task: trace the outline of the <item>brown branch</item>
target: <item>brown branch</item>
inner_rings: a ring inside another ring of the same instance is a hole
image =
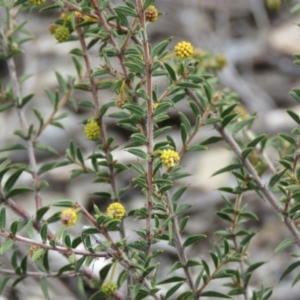
[[[48,244],[27,238],[17,235],[13,235],[9,232],[5,231],[0,231],[0,236],[2,236],[11,239],[15,241],[37,246],[46,250],[51,250],[55,251],[69,255],[73,254],[92,257],[98,258],[101,257],[107,257],[107,253],[105,252],[98,252],[92,253],[85,250],[80,250],[69,248],[68,248],[61,246],[57,246],[53,247],[49,244]]]

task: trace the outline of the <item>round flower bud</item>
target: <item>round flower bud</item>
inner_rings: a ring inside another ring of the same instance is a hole
[[[190,42],[181,41],[183,42],[179,42],[175,47],[175,53],[178,58],[186,58],[190,57],[193,53],[193,47]]]
[[[267,0],[266,3],[268,9],[272,10],[276,10],[281,7],[281,0]]]
[[[94,140],[98,138],[100,131],[100,127],[96,121],[95,118],[91,118],[89,122],[85,125],[84,129],[84,133],[86,137],[90,140]]]
[[[118,287],[116,283],[111,281],[110,281],[103,283],[101,289],[103,293],[107,295],[111,295],[116,291]]]
[[[175,151],[170,149],[166,150],[163,150],[160,156],[160,159],[164,165],[165,165],[169,168],[171,168],[178,164],[179,164],[180,158],[179,153]]]
[[[155,22],[157,20],[158,16],[158,12],[156,8],[154,7],[156,6],[150,5],[145,11],[145,17],[146,21],[153,22]]]
[[[218,54],[217,56],[216,54],[215,61],[216,63],[218,68],[221,69],[222,69],[227,66],[227,60],[224,54]]]
[[[58,26],[55,31],[55,35],[54,33],[55,39],[59,42],[63,42],[67,41],[70,34],[69,29],[67,27],[63,26]]]
[[[75,225],[78,219],[78,218],[77,214],[75,210],[70,208],[68,208],[63,210],[62,209],[60,217],[62,224],[68,227]]]
[[[45,3],[46,0],[29,0],[31,4],[38,6],[43,5],[41,4]]]
[[[123,205],[117,202],[113,202],[115,203],[110,204],[107,209],[106,214],[112,218],[114,219],[118,219],[120,220],[124,217],[126,213],[125,209]]]

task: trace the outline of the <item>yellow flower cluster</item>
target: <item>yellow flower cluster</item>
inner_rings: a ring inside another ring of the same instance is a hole
[[[145,10],[145,17],[146,21],[153,22],[155,22],[157,20],[158,16],[158,12],[155,6],[151,5]]]
[[[154,110],[158,107],[159,103],[157,102],[156,102],[152,104],[152,109]]]
[[[55,30],[55,31],[54,35],[56,40],[59,42],[63,42],[67,41],[70,34],[69,29],[65,26],[58,26]]]
[[[42,248],[36,245],[32,245],[29,249],[28,254],[31,258],[37,250],[41,249]],[[44,252],[39,258],[42,258],[45,254]]]
[[[75,16],[75,21],[76,23],[91,22],[98,22],[98,20],[97,19],[83,14],[77,11],[74,12]],[[62,13],[60,16],[60,18],[68,21],[71,19],[71,14],[69,13]]]
[[[84,133],[86,137],[90,140],[95,140],[99,135],[100,131],[100,127],[95,119],[96,118],[91,118],[87,124],[85,125],[84,129]]]
[[[118,286],[115,282],[110,281],[106,281],[108,282],[103,283],[101,289],[103,293],[107,295],[111,295],[117,290]]]
[[[227,66],[227,60],[225,55],[223,54],[218,54],[217,56],[216,54],[215,61],[216,63],[218,68],[221,69],[222,69]]]
[[[43,4],[43,2],[44,4],[46,0],[30,0],[30,3],[34,5],[39,6]]]
[[[117,202],[113,202],[115,203],[110,204],[107,209],[106,214],[112,218],[114,219],[118,219],[120,220],[125,216],[126,212],[126,211],[123,205]]]
[[[166,150],[163,150],[160,156],[160,159],[164,165],[165,165],[169,168],[171,168],[178,164],[179,164],[180,158],[179,153],[175,151],[170,149]]]
[[[78,217],[75,209],[68,208],[63,210],[62,209],[60,217],[62,224],[68,227],[75,225],[78,219]]]
[[[186,58],[190,57],[193,53],[193,47],[190,42],[181,41],[183,42],[179,42],[175,47],[175,53],[178,58]]]
[[[119,90],[119,94],[115,99],[115,104],[117,108],[123,109],[125,104],[129,102],[130,98],[130,96],[127,90],[127,88],[125,80],[123,80],[121,86]]]

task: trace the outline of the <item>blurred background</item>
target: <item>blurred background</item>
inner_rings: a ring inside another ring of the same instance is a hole
[[[253,127],[255,134],[266,133],[274,136],[279,132],[289,133],[296,126],[284,110],[289,108],[300,114],[300,109],[289,94],[291,88],[300,86],[300,68],[293,64],[294,58],[292,54],[300,52],[300,42],[299,13],[292,14],[290,9],[300,1],[282,1],[282,5],[277,9],[267,8],[265,0],[164,0],[155,2],[157,8],[166,14],[160,16],[156,22],[149,25],[149,42],[155,44],[170,36],[174,37],[169,47],[171,51],[176,43],[182,40],[190,41],[196,49],[225,55],[228,62],[227,67],[217,73],[223,86],[236,92],[243,107],[250,113],[257,112],[257,119]],[[205,259],[214,242],[220,242],[212,232],[226,228],[227,224],[214,215],[216,210],[224,206],[222,198],[217,189],[222,186],[235,186],[234,179],[228,174],[211,177],[214,172],[232,162],[232,154],[223,142],[210,146],[210,151],[184,155],[181,165],[185,171],[192,173],[192,176],[179,180],[176,184],[177,188],[184,185],[190,186],[182,200],[193,204],[193,208],[185,214],[191,216],[191,220],[186,229],[185,234],[205,233],[209,238],[188,249],[188,254],[196,258]],[[37,94],[26,107],[26,114],[28,123],[38,124],[31,108],[38,108],[46,118],[51,114],[52,108],[44,92],[45,88],[56,90],[57,82],[54,71],[60,72],[64,76],[75,74],[75,69],[69,54],[70,50],[78,46],[77,42],[57,44],[53,36],[48,33],[48,25],[58,18],[59,13],[41,13],[33,12],[19,14],[19,20],[28,20],[28,28],[35,39],[23,45],[26,55],[15,57],[19,74],[34,74],[23,86],[23,96],[32,93]],[[263,281],[266,286],[274,286],[273,300],[299,300],[300,288],[299,284],[291,288],[291,283],[297,273],[293,273],[279,283],[279,278],[286,267],[293,261],[289,254],[299,250],[292,247],[281,253],[273,255],[274,248],[284,239],[291,236],[272,208],[253,193],[247,193],[243,199],[250,209],[259,216],[260,220],[246,223],[244,227],[257,233],[249,249],[249,259],[252,263],[260,261],[269,261],[255,272],[250,288],[256,289]],[[42,192],[44,204],[47,205],[59,199],[68,199],[82,202],[92,212],[94,202],[104,211],[110,200],[93,195],[92,192],[110,190],[108,185],[93,183],[93,177],[83,176],[70,180],[69,176],[73,166],[62,168],[53,170],[40,178],[47,180],[51,186]],[[68,113],[69,117],[63,120],[64,130],[49,126],[39,140],[58,150],[59,155],[54,156],[44,152],[37,152],[39,166],[48,161],[63,160],[70,139],[80,146],[85,157],[96,150],[96,144],[84,138],[82,121],[92,116],[92,112],[83,108],[74,109],[68,105],[61,110]],[[44,299],[38,285],[38,280],[27,278],[14,288],[8,287],[0,299],[23,300],[35,300]],[[122,173],[118,178],[118,188],[127,188],[123,201],[127,211],[139,207],[143,201],[143,195],[132,185],[131,178],[136,175],[132,171]],[[17,115],[11,110],[0,115],[0,147],[20,140],[11,132],[20,127]],[[120,147],[114,151],[115,159],[127,163],[137,160],[121,148],[129,138],[129,132],[119,129],[115,124],[115,119],[105,118],[108,134],[114,136]],[[76,282],[72,279],[65,280],[49,279],[51,299],[81,299],[76,290]],[[172,126],[171,135],[179,146],[181,144],[178,111],[190,114],[188,106],[184,101],[170,111],[171,118],[165,123]],[[172,248],[164,244],[165,254],[161,260],[169,268],[176,260],[176,254]],[[27,152],[16,151],[11,153],[5,152],[14,162],[27,162]],[[34,213],[34,202],[30,194],[15,200]],[[125,222],[130,239],[134,238],[131,229],[144,225],[129,217]],[[199,142],[212,135],[216,135],[212,128],[205,128],[196,136],[195,143]],[[6,62],[0,59],[0,81],[5,85],[8,79]],[[97,46],[90,51],[94,69],[99,67],[102,62],[97,53]],[[99,95],[102,103],[114,100],[114,94],[106,90],[100,90]],[[85,100],[92,100],[89,93],[77,91],[73,96],[75,103]],[[211,283],[210,289],[225,291],[218,281]],[[52,268],[57,269],[61,265],[59,256],[54,256]],[[19,180],[24,184],[31,185],[31,178],[25,174]],[[20,257],[27,253],[28,246],[19,244]],[[98,271],[106,261],[97,261],[91,268]],[[5,268],[11,268],[4,258],[0,256],[0,263]],[[70,230],[77,233],[84,224],[80,223]],[[160,85],[159,79],[154,79],[155,84]],[[180,269],[176,275],[181,276]],[[237,296],[232,299],[243,299]],[[270,178],[266,175],[265,182]],[[1,18],[4,12],[0,12]]]

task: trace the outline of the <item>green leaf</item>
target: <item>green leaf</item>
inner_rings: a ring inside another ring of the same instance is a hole
[[[298,103],[299,105],[300,103],[300,90],[295,88],[296,89],[293,89],[290,93],[290,94]]]
[[[241,165],[239,164],[234,164],[230,165],[219,170],[212,174],[212,176],[213,176],[226,172],[241,168]]]
[[[284,168],[283,170],[282,170],[271,177],[271,178],[268,185],[269,187],[273,187],[280,179],[283,176],[286,171]]]
[[[29,219],[25,228],[26,235],[29,237],[27,238],[34,239],[33,226],[33,220],[31,219]]]
[[[38,249],[35,251],[34,252],[31,258],[32,261],[35,262],[42,258],[45,253],[45,250],[41,248],[39,249]]]
[[[160,114],[166,111],[168,108],[173,106],[174,105],[172,101],[164,100],[166,101],[164,101],[158,105],[156,109],[154,110],[154,114],[155,116]]]
[[[206,291],[202,293],[201,292],[201,296],[209,297],[224,298],[228,299],[232,299],[231,297],[225,294],[219,292],[213,291]]]
[[[266,263],[267,262],[262,262],[264,261],[255,263],[248,267],[247,271],[246,269],[246,274],[249,273],[251,273],[262,265]]]
[[[213,252],[211,251],[209,251],[209,253],[214,263],[215,268],[217,268],[219,264],[218,256]]]
[[[39,12],[52,11],[50,10],[59,9],[62,7],[60,5],[56,4],[52,5],[51,5],[41,8]]]
[[[191,291],[188,291],[184,292],[177,297],[176,300],[190,300],[194,299],[194,293]]]
[[[286,110],[286,111],[295,122],[299,125],[300,125],[300,117],[294,112],[290,110]]]
[[[48,206],[47,206],[40,208],[36,213],[36,220],[39,221],[41,220],[44,215],[49,209],[50,207]]]
[[[163,63],[169,74],[170,78],[174,81],[176,81],[177,77],[176,79],[176,74],[174,70],[168,63],[165,62]]]
[[[5,103],[1,105],[0,106],[0,112],[2,112],[13,107],[15,105],[12,103]]]
[[[111,263],[106,265],[99,271],[100,280],[101,279],[103,281],[105,281],[106,278],[109,272],[109,271],[113,264]]]
[[[1,245],[0,250],[0,255],[2,255],[8,250],[12,247],[13,243],[14,243],[13,240],[10,239],[6,239],[4,243]]]
[[[50,300],[50,297],[48,291],[47,281],[45,277],[40,280],[40,284],[44,297],[48,300]]]
[[[250,147],[254,147],[262,140],[268,137],[267,136],[266,134],[261,134],[263,135],[260,135],[255,138],[249,143],[247,144],[247,148]]]
[[[20,186],[10,190],[6,195],[7,198],[13,197],[13,196],[24,193],[28,192],[32,192],[33,190],[34,189],[24,186]]]
[[[209,138],[200,143],[200,145],[207,145],[216,143],[222,140],[222,137],[218,136],[213,136]]]
[[[172,202],[177,202],[186,190],[187,188],[187,186],[183,187],[182,187],[176,191],[172,197]]]
[[[43,242],[45,243],[47,241],[48,229],[48,224],[46,223],[44,223],[41,228],[40,231],[40,235],[42,239]]]
[[[10,276],[4,276],[0,282],[0,295],[1,295],[6,285],[10,278]]]
[[[251,147],[244,149],[242,152],[242,159],[245,160],[254,149],[253,147]]]
[[[66,93],[68,90],[67,84],[66,83],[62,76],[59,72],[55,72],[56,77],[60,87],[62,91]]]
[[[168,273],[169,274],[176,270],[180,268],[183,268],[183,264],[180,262],[178,261],[174,263],[170,269]]]
[[[176,214],[178,215],[186,211],[192,207],[194,206],[190,204],[183,204],[179,206],[176,210]]]
[[[191,130],[191,125],[188,119],[183,113],[179,112],[179,116],[181,121],[181,124],[184,125],[185,128],[187,133],[190,134]]]
[[[201,88],[201,85],[189,82],[181,82],[176,85],[179,87],[188,88],[197,89]]]
[[[77,57],[73,55],[71,55],[71,57],[75,66],[75,67],[77,74],[78,78],[81,78],[82,74],[82,69],[83,69],[81,64]],[[81,52],[77,52],[78,53],[77,55],[81,54],[79,53]]]
[[[168,299],[181,287],[184,282],[180,282],[176,284],[171,287],[166,293],[164,299],[166,300]]]
[[[135,148],[130,148],[132,149],[128,149],[127,151],[132,154],[143,159],[146,159],[147,156],[145,152],[142,150]]]
[[[163,280],[156,284],[158,284],[158,285],[170,283],[175,282],[184,281],[187,279],[184,277],[174,276]]]
[[[125,6],[114,6],[114,10],[117,12],[122,14],[126,16],[137,17],[137,12],[135,10]]]
[[[40,142],[35,142],[34,145],[35,148],[43,151],[48,152],[52,154],[58,155],[58,152],[53,148]]]
[[[171,126],[168,126],[161,128],[155,131],[153,135],[154,140],[155,139],[161,135],[165,133],[172,128]]]
[[[6,209],[7,208],[3,207],[0,212],[0,231],[3,230],[5,230],[6,224]]]
[[[250,126],[253,122],[253,121],[255,118],[255,116],[251,116],[253,117],[250,117],[240,122],[234,126],[234,127],[232,131],[234,135],[235,134],[240,131],[240,130],[246,126]]]
[[[156,56],[159,56],[166,48],[172,39],[172,38],[173,37],[169,38],[165,40],[164,40],[158,44],[154,47],[153,48],[151,51],[151,56],[152,58]]]
[[[128,103],[124,105],[124,108],[128,110],[133,114],[137,115],[139,117],[143,117],[145,113],[143,109],[139,106],[135,104],[132,104]]]
[[[185,228],[188,222],[190,217],[189,216],[185,216],[182,220],[180,224],[180,232],[182,232]]]
[[[201,151],[208,150],[208,149],[207,147],[200,144],[198,145],[193,145],[188,147],[187,150],[188,152],[192,152]]]
[[[9,177],[5,183],[4,188],[4,192],[7,193],[10,191],[15,184],[18,179],[24,170],[25,169],[19,169],[17,170]]]
[[[296,146],[297,146],[297,143],[295,139],[290,136],[289,136],[285,134],[282,133],[278,135],[284,139],[284,140],[288,141],[291,145]]]
[[[195,235],[189,236],[185,241],[183,244],[183,247],[186,247],[191,245],[201,240],[206,238],[207,236],[204,234],[197,234]]]
[[[295,244],[295,240],[291,238],[287,238],[289,239],[286,239],[279,244],[275,249],[274,252],[275,254],[282,251],[283,250],[291,245]]]
[[[182,143],[185,144],[187,140],[187,135],[188,135],[185,127],[182,123],[180,126],[180,130],[181,134]]]
[[[54,201],[56,202],[52,203],[52,206],[59,207],[68,207],[72,208],[74,204],[72,201],[68,200],[57,200],[59,201]]]
[[[287,275],[297,268],[298,267],[300,266],[300,260],[297,261],[288,266],[284,271],[280,277],[280,281],[281,280]]]

